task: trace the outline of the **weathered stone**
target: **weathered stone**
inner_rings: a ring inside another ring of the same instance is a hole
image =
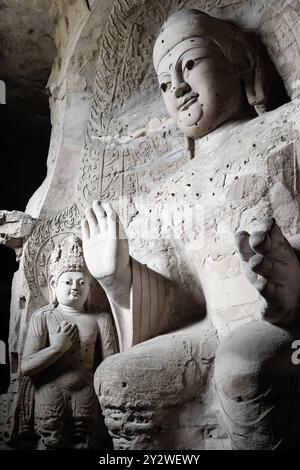
[[[30,236],[34,228],[37,221],[27,214],[17,211],[7,212],[9,211],[0,211],[0,226],[1,230],[0,237],[0,243],[10,248],[15,249],[18,255],[17,249],[21,249]]]
[[[128,238],[131,258],[144,274],[153,270],[189,299],[176,314],[181,311],[183,321],[191,311],[205,318],[191,342],[182,339],[178,332],[150,340],[154,323],[148,328],[148,315],[138,316],[144,322],[134,331],[144,332],[145,336],[134,336],[129,328],[121,325],[120,330],[129,331],[126,340],[127,350],[103,363],[97,374],[97,389],[108,426],[119,448],[228,448],[229,442],[216,398],[213,374],[213,358],[217,340],[214,328],[222,341],[230,333],[247,331],[248,324],[260,316],[257,291],[244,278],[238,263],[238,252],[233,235],[239,230],[252,231],[253,221],[274,216],[285,237],[289,239],[299,232],[299,50],[297,34],[300,1],[281,0],[256,1],[158,0],[126,0],[87,2],[78,1],[55,2],[54,17],[57,55],[48,84],[53,125],[46,180],[29,201],[26,212],[35,218],[35,226],[25,244],[13,287],[10,342],[12,381],[9,398],[11,417],[16,412],[15,401],[25,337],[32,312],[46,304],[44,279],[41,273],[42,253],[51,249],[48,240],[71,233],[77,234],[84,211],[94,200],[109,201],[120,218]],[[259,34],[281,77],[291,101],[280,107],[257,117],[226,123],[196,141],[193,160],[188,160],[183,137],[167,115],[160,94],[151,60],[153,45],[160,28],[169,15],[182,7],[198,8],[220,19],[232,21],[240,28],[253,30]],[[165,389],[160,387],[147,363],[161,368],[159,352],[165,345]],[[191,345],[190,352],[207,347],[208,353],[201,356],[201,360],[188,362],[184,342]],[[170,331],[171,322],[162,323],[166,330],[158,330],[156,334]],[[96,304],[103,301],[99,290],[93,297]],[[146,313],[151,303],[144,302],[145,310],[138,310]],[[108,396],[103,393],[106,387],[113,392]],[[132,363],[138,363],[140,368],[129,368]],[[153,397],[147,383],[153,383]],[[144,380],[139,384],[139,370]],[[181,379],[188,379],[183,387]],[[211,340],[206,335],[212,330]]]

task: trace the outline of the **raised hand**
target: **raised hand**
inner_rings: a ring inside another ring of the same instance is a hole
[[[82,230],[83,250],[86,263],[91,274],[101,283],[107,281],[108,276],[112,278],[117,277],[125,270],[129,268],[129,256],[128,241],[123,230],[116,213],[110,204],[102,204],[98,201],[94,201],[91,207],[87,208],[85,214],[86,218],[82,221]]]
[[[293,322],[299,318],[300,300],[300,267],[298,259],[295,252],[288,241],[284,236],[273,218],[267,218],[262,220],[257,230],[250,234],[244,231],[238,232],[235,238],[240,254],[241,266],[248,280],[258,291],[260,295],[260,300],[261,312],[263,319],[275,324],[284,324]]]
[[[78,329],[76,324],[70,323],[66,321],[63,321],[60,326],[57,333],[56,334],[52,336],[51,341],[52,345],[53,345],[61,352],[65,352],[69,349],[70,349],[72,345],[78,334]]]

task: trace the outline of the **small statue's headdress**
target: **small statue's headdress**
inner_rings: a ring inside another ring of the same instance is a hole
[[[49,259],[48,264],[48,278],[52,275],[58,279],[60,275],[66,272],[78,272],[87,270],[83,255],[81,240],[74,235],[70,236],[65,238],[61,243],[56,245]]]

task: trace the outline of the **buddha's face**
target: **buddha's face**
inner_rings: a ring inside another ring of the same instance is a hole
[[[87,274],[83,272],[64,272],[60,276],[56,282],[55,291],[56,296],[58,304],[76,309],[81,309],[83,308],[88,296],[90,288],[90,280]]]
[[[242,98],[243,94],[242,83],[238,68],[227,60],[218,46],[203,38],[196,37],[185,40],[176,45],[159,63],[157,71],[160,86],[165,104],[170,115],[187,137],[199,138],[207,134],[229,120],[238,115],[242,108],[243,104]]]

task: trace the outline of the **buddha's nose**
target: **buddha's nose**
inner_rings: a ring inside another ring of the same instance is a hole
[[[189,85],[184,81],[177,81],[179,82],[174,85],[174,93],[176,98],[178,98],[189,92],[191,89]]]
[[[173,92],[176,98],[179,98],[190,91],[191,89],[189,85],[184,79],[183,75],[177,70],[173,72],[172,77],[172,84]]]

